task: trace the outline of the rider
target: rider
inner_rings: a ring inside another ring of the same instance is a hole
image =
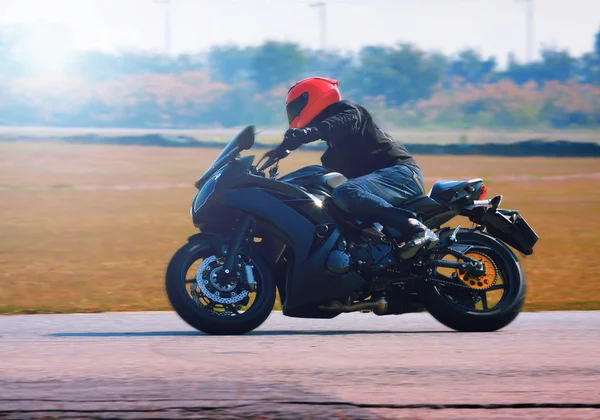
[[[439,239],[426,226],[414,218],[412,213],[397,207],[411,198],[425,193],[423,176],[415,160],[403,146],[395,141],[374,122],[371,115],[364,107],[342,99],[337,80],[328,78],[312,77],[298,82],[288,90],[286,104],[289,126],[282,143],[268,155],[275,156],[286,150],[292,151],[304,144],[319,140],[326,140],[328,148],[321,158],[323,165],[346,176],[350,180],[333,189],[332,198],[338,207],[364,221],[371,219],[399,231],[394,236],[397,243],[405,242],[400,251],[400,257],[405,259],[414,256],[423,246],[432,246]]]

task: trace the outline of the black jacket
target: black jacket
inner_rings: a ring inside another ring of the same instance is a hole
[[[394,140],[377,125],[375,124],[371,115],[364,107],[347,101],[340,101],[329,106],[308,125],[317,128],[320,139],[327,142],[328,148],[321,158],[322,165],[341,173],[350,179],[365,175],[380,169],[400,164],[417,166],[416,162],[409,153],[406,148]]]

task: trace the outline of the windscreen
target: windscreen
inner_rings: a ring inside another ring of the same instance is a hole
[[[248,126],[226,145],[214,162],[204,174],[196,183],[196,187],[200,186],[222,167],[226,164],[229,159],[227,155],[237,148],[240,150],[246,150],[251,148],[254,142],[255,135],[253,126]]]

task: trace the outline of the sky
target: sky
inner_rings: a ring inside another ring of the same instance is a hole
[[[526,4],[521,0],[327,0],[327,47],[354,52],[364,45],[392,45],[398,42],[412,42],[422,48],[452,54],[466,47],[475,48],[486,56],[494,55],[503,63],[511,50],[520,59],[526,58]],[[117,51],[121,49],[164,51],[165,5],[152,0],[0,0],[0,26],[14,24],[56,23],[63,25],[63,31],[41,37],[34,46],[39,51],[91,50]],[[242,45],[257,45],[268,39],[297,42],[305,47],[316,48],[320,47],[320,32],[319,9],[310,7],[311,1],[297,0],[171,0],[171,52],[176,53],[206,51],[211,45],[231,43]],[[594,35],[600,28],[600,0],[533,0],[535,5],[535,51],[545,45],[568,49],[572,54],[579,55],[592,49]]]

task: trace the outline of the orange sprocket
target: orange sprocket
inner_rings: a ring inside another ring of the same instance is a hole
[[[494,262],[486,255],[477,251],[472,251],[464,255],[478,261],[485,265],[485,274],[478,276],[472,276],[465,271],[457,270],[457,276],[464,284],[473,289],[480,290],[485,290],[491,287],[496,283],[498,276],[498,270]]]

